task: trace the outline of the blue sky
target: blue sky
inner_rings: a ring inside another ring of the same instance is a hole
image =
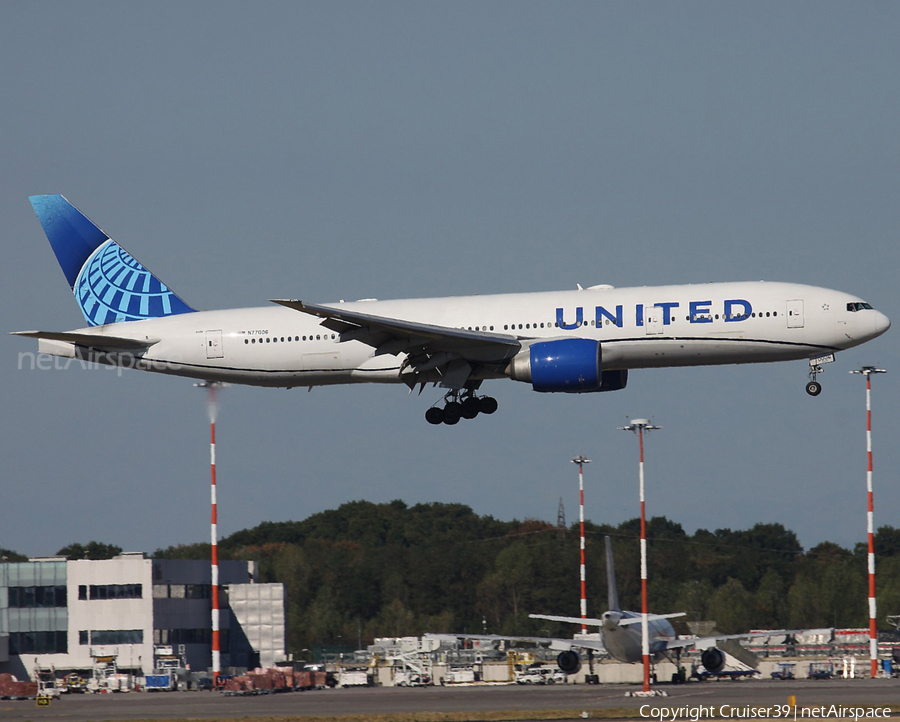
[[[898,215],[899,8],[893,3],[456,2],[154,3],[6,3],[0,13],[0,92],[4,107],[0,137],[0,208],[4,224],[0,328],[62,330],[81,326],[80,314],[26,197],[61,192],[193,306],[208,309],[259,305],[284,296],[327,301],[563,289],[602,283],[620,286],[759,279],[812,283],[858,294],[898,322]],[[806,547],[827,539],[848,546],[865,539],[864,383],[847,372],[865,362],[891,369],[875,380],[876,525],[898,522],[898,334],[896,328],[870,344],[841,354],[823,377],[823,395],[806,397],[806,363],[632,372],[626,391],[576,396],[534,394],[526,385],[499,381],[486,387],[501,403],[498,414],[452,427],[429,427],[422,416],[439,391],[409,397],[404,387],[350,387],[303,390],[228,389],[223,395],[218,428],[219,521],[223,535],[268,520],[300,519],[352,499],[461,502],[500,518],[555,519],[561,495],[570,520],[577,519],[577,473],[569,459],[581,452],[593,459],[585,477],[587,518],[612,524],[637,515],[636,440],[615,428],[631,417],[652,417],[661,427],[647,447],[647,508],[692,530],[779,522],[796,531]],[[35,343],[1,336],[3,517],[0,546],[45,555],[68,543],[96,539],[138,551],[208,539],[208,432],[204,397],[188,380],[104,369],[23,370],[19,360]]]

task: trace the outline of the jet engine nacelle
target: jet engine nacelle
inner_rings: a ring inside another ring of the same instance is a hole
[[[602,349],[599,341],[581,338],[535,342],[512,359],[506,373],[514,380],[531,383],[534,390],[540,392],[560,392],[577,393],[619,390],[627,385],[627,370],[602,371]]]
[[[724,669],[726,660],[725,652],[715,647],[711,647],[704,650],[701,655],[701,662],[704,668],[711,674],[718,674]]]
[[[566,674],[575,674],[581,669],[581,657],[576,651],[572,650],[561,651],[557,658],[557,664],[560,670]]]

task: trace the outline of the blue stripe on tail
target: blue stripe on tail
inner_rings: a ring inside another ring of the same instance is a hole
[[[31,196],[31,202],[87,322],[91,326],[194,312],[189,306],[61,195]]]

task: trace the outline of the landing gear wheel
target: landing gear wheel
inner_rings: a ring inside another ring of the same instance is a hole
[[[806,386],[806,392],[811,396],[817,396],[822,392],[822,387],[820,383],[814,380],[809,382]]]
[[[456,424],[462,416],[462,404],[452,401],[447,403],[443,410],[443,421],[445,424],[452,425]]]
[[[444,422],[444,410],[438,407],[430,407],[425,414],[425,419],[429,424],[438,425]]]
[[[480,398],[480,412],[489,415],[494,413],[498,407],[498,403],[495,398],[487,396]]]
[[[467,419],[474,419],[480,411],[481,404],[480,399],[473,397],[468,397],[461,404],[461,417]]]

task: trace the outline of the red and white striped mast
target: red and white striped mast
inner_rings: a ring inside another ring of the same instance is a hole
[[[876,610],[875,560],[874,547],[874,522],[873,465],[871,422],[871,374],[886,373],[886,370],[870,366],[864,366],[849,373],[865,375],[866,381],[866,412],[867,434],[867,525],[868,547],[868,589],[870,661],[871,677],[877,677],[878,659]]]
[[[219,584],[217,541],[217,503],[215,426],[217,411],[216,388],[217,384],[213,382],[203,382],[195,386],[209,389],[208,408],[210,423],[210,459],[211,481],[211,625],[212,671],[213,685],[218,687],[221,668]]]
[[[579,490],[580,500],[579,504],[580,512],[579,514],[580,524],[580,607],[581,617],[583,621],[582,626],[582,632],[587,633],[587,627],[585,621],[587,617],[586,608],[586,585],[585,562],[585,542],[584,519],[584,500],[583,477],[583,465],[590,462],[590,460],[581,455],[570,460],[579,466]]]
[[[640,510],[640,525],[641,537],[640,541],[641,561],[641,594],[642,614],[641,618],[642,640],[643,677],[643,693],[650,693],[650,664],[648,610],[647,585],[647,555],[644,484],[644,466],[643,433],[662,428],[651,424],[647,419],[633,419],[629,425],[618,428],[637,433],[639,440],[639,488]]]

